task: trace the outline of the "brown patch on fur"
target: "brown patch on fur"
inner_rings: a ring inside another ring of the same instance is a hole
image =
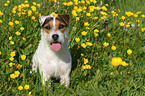
[[[43,27],[43,32],[45,32],[49,34],[50,31],[53,27],[53,20],[50,20],[50,21],[46,23]],[[50,30],[46,29],[47,28],[44,28],[48,26],[50,26]]]
[[[60,21],[56,19],[55,26],[57,30],[61,31],[61,33],[64,33],[67,27],[66,27],[65,23]],[[61,29],[59,29],[60,24],[61,25],[64,25],[65,27]]]

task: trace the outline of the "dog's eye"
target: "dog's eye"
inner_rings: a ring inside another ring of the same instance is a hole
[[[52,29],[49,27],[51,26],[49,26],[44,27],[48,30]]]
[[[65,27],[64,25],[60,24],[59,27],[59,29],[61,29]]]

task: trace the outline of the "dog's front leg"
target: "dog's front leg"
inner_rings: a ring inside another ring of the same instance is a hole
[[[70,78],[69,79],[69,74],[65,74],[60,76],[61,80],[60,79],[61,85],[64,84],[65,84],[66,88],[67,87],[69,86],[69,82]]]

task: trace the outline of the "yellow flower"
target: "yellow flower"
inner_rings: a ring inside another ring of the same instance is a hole
[[[109,37],[111,37],[111,34],[109,33],[106,35]]]
[[[34,20],[35,18],[35,16],[32,16],[31,19]]]
[[[141,31],[144,32],[145,28],[141,28]]]
[[[94,17],[93,19],[98,19],[98,17]]]
[[[21,90],[24,88],[21,86],[19,86],[18,89]]]
[[[113,72],[111,72],[110,75],[113,75]]]
[[[133,52],[132,51],[131,49],[128,49],[127,52],[129,55]]]
[[[32,11],[36,12],[34,11],[36,11],[36,7],[35,6],[31,6]]]
[[[120,26],[123,26],[126,25],[122,22],[119,23]]]
[[[21,55],[21,59],[24,60],[26,59],[26,55]]]
[[[104,5],[108,7],[110,5],[106,4]]]
[[[12,61],[11,63],[10,61],[9,66],[12,67],[13,65]]]
[[[127,64],[124,60],[121,65],[124,66],[128,66],[128,62]]]
[[[88,63],[88,59],[85,59],[84,57],[84,64],[87,64]]]
[[[51,13],[56,17],[59,15],[54,12]]]
[[[10,1],[7,1],[7,3],[10,3]]]
[[[131,26],[129,25],[128,23],[126,26],[127,28]]]
[[[0,50],[0,54],[1,56],[1,52]]]
[[[91,13],[86,13],[86,16],[91,16]]]
[[[10,54],[10,56],[14,57],[15,55],[15,51],[12,51]]]
[[[20,27],[20,30],[24,30],[24,27]]]
[[[83,43],[80,45],[84,48],[86,48],[87,45],[84,43]]]
[[[110,44],[106,42],[102,45],[104,45],[106,47]]]
[[[85,65],[86,70],[87,69],[91,69],[91,66],[89,65]]]
[[[94,45],[90,42],[86,42],[86,45],[90,46]]]
[[[94,37],[100,36],[96,33],[94,33]]]
[[[23,40],[26,41],[26,38],[22,37]]]
[[[98,10],[102,9],[100,7],[95,7],[94,9]]]
[[[24,87],[26,90],[29,89],[29,85],[25,85]]]
[[[17,77],[18,77],[20,73],[19,71],[15,71],[14,73],[16,78]]]
[[[111,47],[112,50],[116,50],[116,47],[114,46]]]
[[[13,25],[13,22],[11,22],[7,23],[11,26]]]
[[[90,23],[86,22],[85,21],[84,26],[89,26],[89,24]]]
[[[81,32],[83,36],[84,36],[88,33],[84,31],[82,32]]]
[[[28,3],[28,1],[27,0],[23,3]]]
[[[101,11],[100,14],[105,16],[108,15],[106,12]]]
[[[29,17],[32,13],[32,11],[30,10],[28,10],[28,15]]]
[[[63,2],[63,5],[67,5],[67,2]]]
[[[17,66],[18,70],[19,69],[23,66],[19,64]]]
[[[99,31],[100,30],[96,29],[93,31],[98,33]]]
[[[9,40],[12,40],[12,36],[11,37],[10,35]]]
[[[3,14],[0,10],[0,16],[4,15]]]
[[[130,12],[125,12],[125,14],[129,17],[133,15],[133,13],[129,11]]]
[[[13,45],[14,45],[14,41],[10,41],[10,44]]]
[[[75,41],[78,42],[80,41],[80,38],[75,38]]]
[[[144,14],[140,16],[142,17],[143,19],[145,16]]]
[[[140,22],[140,20],[136,20],[136,22]]]
[[[18,22],[16,19],[15,24],[19,24],[19,20]]]
[[[77,16],[77,14],[75,10],[72,10],[72,12],[73,16]]]
[[[37,7],[40,8],[40,4],[37,4]]]
[[[15,59],[12,57],[10,57],[9,60],[12,61]]]
[[[18,31],[14,33],[18,36],[22,34]]]
[[[1,23],[4,21],[0,20],[0,24]]]
[[[111,61],[111,64],[114,66],[118,66],[122,64],[122,59],[119,57],[113,57]]]
[[[104,6],[102,6],[101,9],[105,11],[109,10]]]
[[[77,16],[75,21],[79,21],[81,19],[78,17]]]
[[[125,16],[122,16],[121,19],[124,20],[125,18]]]
[[[85,55],[81,53],[81,56],[83,56]]]
[[[15,74],[10,74],[10,78],[15,79]]]
[[[8,6],[7,2],[6,4],[5,2],[4,6]]]
[[[36,2],[31,3],[34,5],[36,5]]]

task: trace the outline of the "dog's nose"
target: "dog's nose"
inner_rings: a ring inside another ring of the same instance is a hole
[[[59,37],[59,35],[57,34],[53,34],[52,37],[54,41],[57,41]]]

